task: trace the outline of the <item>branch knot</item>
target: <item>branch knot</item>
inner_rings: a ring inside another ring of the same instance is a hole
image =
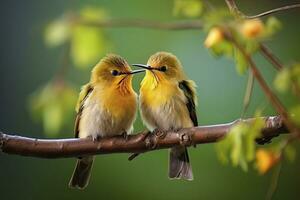
[[[184,146],[190,146],[198,144],[217,142],[225,136],[234,124],[232,121],[230,123],[207,126],[202,126],[187,128],[176,130],[161,130],[157,129],[152,132],[138,134],[131,136],[126,140],[120,140],[120,136],[117,136],[96,142],[93,144],[89,139],[42,139],[44,140],[6,134],[0,132],[0,151],[5,153],[45,158],[55,158],[78,157],[87,154],[91,155],[113,153],[134,153],[133,159],[138,154],[154,150],[170,148],[181,145]],[[265,122],[262,132],[262,138],[261,143],[267,142],[277,135],[289,132],[284,125],[279,116],[278,118],[270,117],[265,117],[263,118]],[[253,122],[254,118],[244,119],[243,122],[250,124]],[[274,120],[277,122],[269,122]],[[237,120],[236,123],[240,121],[242,120]]]
[[[186,132],[181,132],[183,133],[178,133],[178,135],[180,139],[180,145],[185,146],[191,146],[193,142],[192,143],[192,138],[191,134],[190,134]]]
[[[164,139],[166,137],[167,133],[166,131],[158,129],[156,129],[152,132],[149,132],[145,139],[146,147],[150,149],[154,149],[158,146],[157,145],[159,139]]]

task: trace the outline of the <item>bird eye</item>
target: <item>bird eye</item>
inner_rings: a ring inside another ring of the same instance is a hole
[[[160,71],[164,72],[168,69],[167,68],[166,66],[162,66],[161,68],[160,66]]]
[[[115,76],[119,75],[119,72],[116,70],[112,70],[111,73],[114,77]]]

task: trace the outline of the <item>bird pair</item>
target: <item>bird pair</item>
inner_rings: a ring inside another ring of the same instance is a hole
[[[75,137],[80,138],[92,137],[94,139],[119,135],[132,132],[137,109],[138,100],[137,95],[132,87],[132,74],[138,73],[146,70],[145,76],[141,83],[139,99],[139,103],[141,116],[144,123],[150,131],[157,129],[163,130],[176,129],[191,127],[198,125],[196,113],[196,95],[195,84],[192,80],[188,80],[183,70],[180,62],[173,54],[165,52],[158,52],[150,57],[146,65],[140,64],[133,64],[132,66],[143,68],[143,70],[136,70],[132,71],[128,63],[121,57],[117,55],[109,55],[103,58],[92,70],[90,82],[82,87],[76,109],[77,113],[75,124]],[[169,159],[169,178],[192,180],[193,176],[187,150],[185,146],[179,146],[171,148]],[[94,156],[86,156],[78,159],[74,172],[69,184],[69,187],[83,189],[88,185],[92,167]]]

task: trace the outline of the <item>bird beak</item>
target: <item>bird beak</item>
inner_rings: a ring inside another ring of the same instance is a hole
[[[143,69],[140,70],[134,70],[129,73],[130,74],[135,74],[147,71]]]
[[[128,72],[123,72],[119,74],[121,75],[130,75],[139,73],[147,71],[143,69],[141,70],[135,70]]]
[[[141,64],[132,64],[132,66],[134,66],[145,69],[150,70],[156,69],[152,67],[147,65]]]

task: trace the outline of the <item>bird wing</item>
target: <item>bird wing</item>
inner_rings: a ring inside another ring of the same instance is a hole
[[[91,93],[93,91],[93,87],[89,84],[87,84],[83,86],[79,95],[78,101],[77,102],[76,109],[77,115],[76,115],[74,131],[75,135],[75,138],[78,138],[79,134],[79,125],[82,112],[84,108],[84,103],[87,98]]]
[[[189,80],[184,80],[180,82],[179,83],[179,88],[183,91],[185,96],[186,96],[187,100],[186,105],[189,112],[190,117],[194,125],[194,126],[198,126],[198,122],[196,112],[196,104],[197,100],[195,87],[196,87],[195,83],[193,81]]]

